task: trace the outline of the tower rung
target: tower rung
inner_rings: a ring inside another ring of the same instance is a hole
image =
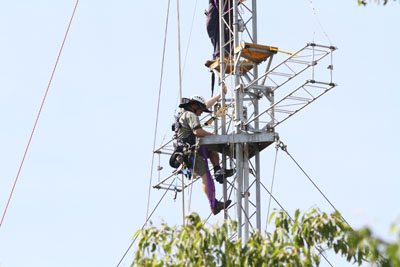
[[[175,188],[174,187],[170,187],[158,185],[154,186],[153,187],[153,188],[158,189],[168,190],[171,191],[175,191]],[[181,192],[182,190],[178,188],[176,190],[177,192]]]
[[[301,64],[308,65],[312,63],[310,61],[298,60],[294,59],[291,59],[287,60],[287,62]]]
[[[271,72],[268,74],[273,75],[287,77],[291,78],[295,77],[295,75],[286,73],[278,72]]]
[[[303,101],[308,102],[313,100],[309,98],[308,98],[293,96],[288,96],[287,99],[294,100]]]
[[[291,115],[295,113],[294,111],[281,109],[276,109],[275,107],[274,111],[279,113],[290,114]]]
[[[283,97],[265,110],[261,112],[250,120],[245,123],[245,125],[249,125],[252,122],[257,119],[262,115],[268,112],[268,113],[272,111],[278,113],[283,113],[289,115],[278,120],[276,118],[272,118],[277,121],[271,127],[275,127],[290,117],[304,108],[337,85],[333,83],[327,83],[307,80],[306,82],[299,86],[287,95]],[[299,90],[308,91],[303,87],[308,86],[316,87],[311,84],[323,84],[327,86],[327,87],[320,86],[320,92],[311,98],[309,99],[301,97],[293,96]],[[292,100],[298,100],[295,98],[299,98],[302,102],[294,103],[296,104],[290,103],[285,105],[284,101],[289,99]],[[295,110],[279,109],[283,105],[287,107],[290,106],[296,106]]]

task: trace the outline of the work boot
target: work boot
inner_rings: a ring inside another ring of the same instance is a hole
[[[205,62],[205,65],[206,67],[210,67],[212,64],[216,62],[216,60],[208,60]]]
[[[213,214],[216,215],[223,209],[224,209],[228,208],[232,201],[231,200],[227,200],[226,203],[217,201],[216,199],[215,201],[215,205],[214,209],[211,209]]]
[[[234,173],[234,169],[228,169],[222,170],[224,169],[219,169],[214,173],[215,177],[216,180],[221,184],[223,184],[224,177],[226,178],[231,177]]]

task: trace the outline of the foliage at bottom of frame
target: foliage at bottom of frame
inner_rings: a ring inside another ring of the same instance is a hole
[[[357,231],[350,228],[343,220],[338,211],[329,215],[315,208],[302,215],[298,209],[293,218],[283,211],[274,212],[270,218],[270,222],[274,220],[274,228],[272,232],[264,234],[253,233],[244,245],[235,236],[238,222],[226,221],[221,225],[207,227],[196,212],[187,216],[188,221],[187,225],[171,227],[165,224],[158,229],[152,226],[137,232],[139,239],[132,266],[232,266],[318,266],[322,260],[323,250],[331,250],[345,257],[347,261],[360,265],[365,262],[369,262],[373,266],[387,266],[400,267],[400,233],[396,227],[392,226],[392,231],[397,231],[397,242],[390,243],[374,236],[368,227]]]

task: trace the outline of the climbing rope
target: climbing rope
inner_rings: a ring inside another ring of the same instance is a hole
[[[178,45],[178,61],[179,85],[179,95],[180,101],[182,98],[182,77],[181,58],[181,47],[180,28],[180,15],[179,0],[176,1],[177,5],[177,25],[178,41],[177,39]],[[183,219],[182,217],[183,223],[184,225],[185,223],[185,202],[184,191],[185,187],[184,182],[184,178],[182,174],[182,211]]]
[[[188,39],[186,47],[184,61],[182,69],[182,77],[181,75],[182,83],[184,79],[184,75],[186,67],[186,63],[189,50],[191,42],[191,38],[194,24],[195,15],[197,10],[197,6],[198,0],[196,0],[194,7],[192,18],[192,20],[189,32]],[[179,106],[178,105],[178,101],[180,100],[179,94],[177,98],[176,97],[175,107]],[[175,115],[177,112],[177,108],[175,108],[174,113]],[[179,42],[180,44],[180,41]]]
[[[188,214],[192,213],[191,212],[191,203],[193,191],[193,183],[191,183],[190,186],[188,196]]]
[[[176,1],[177,5],[177,29],[178,41],[177,39],[178,45],[178,65],[179,83],[179,94],[181,100],[182,98],[182,79],[181,60],[181,49],[180,26],[180,15],[179,0]]]
[[[186,62],[189,49],[191,40],[192,32],[194,23],[195,15],[196,13],[198,0],[196,0],[193,12],[191,24],[189,34],[188,40],[185,53],[184,62],[182,72],[182,78],[183,80],[185,70]]]
[[[28,151],[39,119],[41,114],[42,109],[44,105],[50,87],[52,82],[53,77],[57,67],[62,51],[67,37],[69,32],[70,27],[76,11],[79,1],[80,0],[77,0],[70,19],[65,35],[55,63],[48,85],[46,90],[39,110],[32,130],[30,135],[29,140],[22,158],[14,183],[10,194],[4,211],[0,223],[0,228],[2,225],[9,205],[16,185],[26,157]]]
[[[163,72],[164,68],[165,56],[167,38],[168,28],[169,14],[170,4],[170,0],[168,0],[168,4],[167,11],[164,36],[163,52],[161,65],[160,78],[158,97],[158,101],[157,106],[155,123],[154,138],[153,142],[152,159],[150,174],[149,188],[148,193],[148,197],[146,214],[146,218],[148,218],[149,207],[151,194],[151,188],[153,172],[154,162],[154,152],[156,144],[156,141],[158,126],[159,110],[161,97],[161,93],[163,78]],[[146,222],[147,224],[147,219]]]
[[[198,0],[196,0],[193,12],[192,20],[190,29],[189,34],[188,40],[185,53],[184,62],[182,70],[182,77],[181,75],[182,81],[183,81],[185,69],[186,69],[186,62],[190,45],[191,41],[192,32],[193,28],[195,15],[196,13]],[[188,206],[188,211],[190,214],[190,209],[192,192],[193,184],[191,184],[190,188]],[[168,130],[169,129],[167,129],[164,134],[161,144],[163,143],[166,137]],[[179,93],[177,97],[175,107],[179,106],[178,105],[179,97]],[[174,112],[175,114],[177,113],[177,109],[175,108]],[[154,147],[153,150],[154,152]]]

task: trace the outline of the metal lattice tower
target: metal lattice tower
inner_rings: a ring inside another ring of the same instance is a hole
[[[229,210],[225,211],[224,218],[232,220],[235,213],[238,223],[238,230],[237,237],[247,240],[251,231],[261,231],[262,210],[261,202],[262,196],[261,179],[260,152],[280,138],[275,130],[277,126],[292,116],[336,86],[332,80],[332,52],[337,49],[332,46],[327,46],[310,43],[292,54],[288,53],[277,65],[272,65],[272,59],[282,52],[276,47],[257,44],[257,0],[249,0],[239,5],[246,12],[238,12],[239,6],[238,1],[224,0],[219,0],[220,52],[220,59],[210,66],[210,71],[214,72],[220,84],[225,83],[225,80],[233,78],[234,84],[234,91],[232,99],[223,94],[214,111],[220,106],[228,106],[228,113],[222,116],[220,125],[216,120],[213,129],[216,135],[203,137],[198,140],[200,144],[222,153],[222,167],[226,168],[229,159],[231,165],[237,170],[234,180],[224,181],[223,188],[223,195],[224,201],[234,196],[235,202]],[[170,175],[156,184],[153,188],[172,190],[167,181],[175,177],[177,170]],[[170,155],[173,151],[171,139],[153,153]],[[193,179],[186,182],[182,175],[181,184],[176,191],[182,192],[199,178]],[[248,37],[249,42],[239,43],[239,36],[240,32]],[[223,40],[228,30],[229,40]],[[321,70],[319,66],[327,67]],[[227,53],[225,49],[232,52]]]

